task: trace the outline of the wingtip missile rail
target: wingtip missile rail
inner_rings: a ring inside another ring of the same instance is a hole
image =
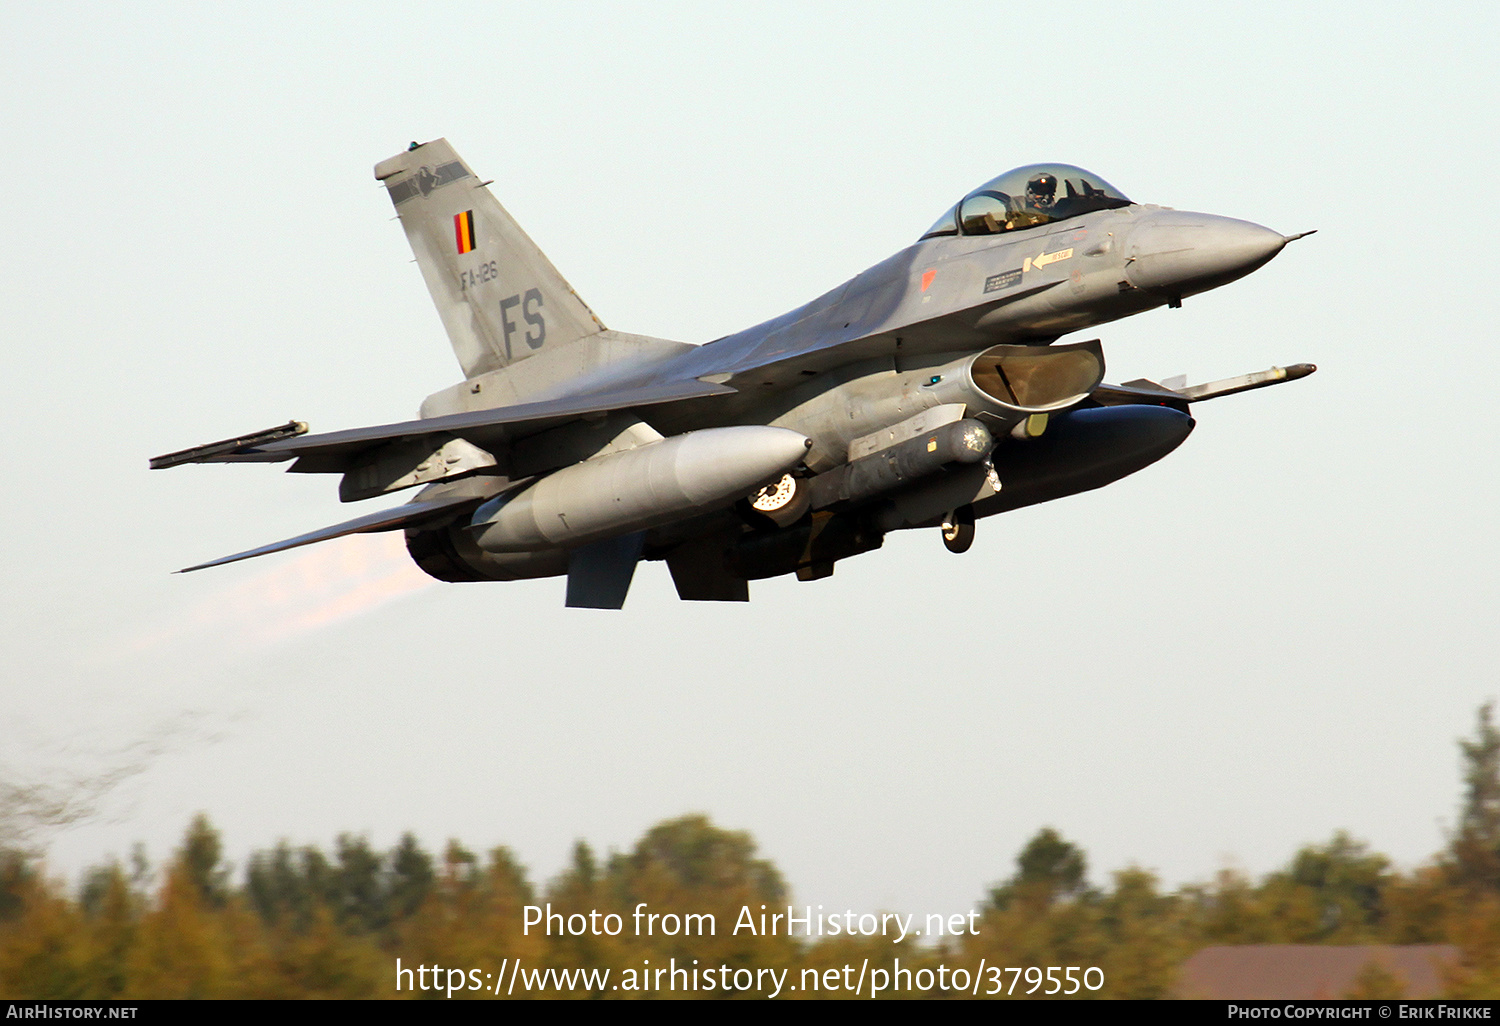
[[[245,435],[197,446],[151,458],[148,465],[152,470],[166,469],[189,463],[210,461],[217,457],[222,459],[241,450],[305,434],[309,429],[305,422],[291,420],[282,425]]]
[[[1191,402],[1195,402],[1264,387],[1305,377],[1317,371],[1316,364],[1300,363],[1282,367],[1273,367],[1263,371],[1255,372],[1176,390]]]

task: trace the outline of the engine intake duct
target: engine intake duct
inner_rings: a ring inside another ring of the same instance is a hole
[[[948,464],[973,464],[983,459],[993,450],[994,438],[986,426],[974,419],[964,419],[924,433],[873,454],[857,459],[811,479],[808,485],[812,509],[821,509],[841,503],[853,504],[937,472]]]
[[[996,345],[975,356],[942,368],[929,389],[942,403],[966,403],[971,415],[986,414],[1010,423],[1032,414],[1056,411],[1070,407],[1087,397],[1103,380],[1105,364],[1099,340],[1058,346]]]

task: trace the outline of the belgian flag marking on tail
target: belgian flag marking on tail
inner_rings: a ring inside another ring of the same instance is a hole
[[[458,254],[464,254],[471,252],[475,247],[475,238],[474,217],[472,209],[464,212],[454,215],[455,236]]]

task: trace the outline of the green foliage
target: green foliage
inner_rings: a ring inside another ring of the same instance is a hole
[[[32,877],[32,871],[27,856],[19,850],[0,848],[0,922],[16,918],[22,911],[24,904],[24,896]]]
[[[247,867],[245,895],[251,906],[270,925],[288,924],[295,931],[305,930],[310,923],[313,912],[326,890],[329,871],[322,854],[313,849],[294,851],[283,840],[271,852],[258,852],[252,855]]]
[[[1001,910],[1017,900],[1046,908],[1059,900],[1080,895],[1086,891],[1086,859],[1082,850],[1064,839],[1053,829],[1049,827],[1041,830],[1030,840],[1017,857],[1017,872],[1010,880],[991,891],[990,905]]]
[[[314,847],[294,849],[282,841],[273,850],[254,853],[248,863],[244,897],[265,923],[302,933],[310,929],[321,912],[342,930],[356,934],[384,934],[417,911],[432,890],[436,877],[432,859],[409,833],[389,852],[377,852],[365,838],[344,834],[337,838],[332,860]],[[473,862],[473,856],[456,849],[461,857]]]
[[[1451,871],[1459,882],[1471,888],[1491,891],[1500,889],[1500,732],[1493,723],[1493,703],[1487,703],[1479,709],[1475,738],[1471,740],[1460,740],[1465,788],[1458,829],[1450,843],[1449,852]]]
[[[114,861],[85,872],[73,896],[20,851],[0,849],[0,992],[15,998],[91,999],[165,997],[448,997],[443,989],[395,992],[394,962],[494,971],[518,959],[528,966],[640,973],[646,967],[693,964],[788,971],[790,980],[821,981],[850,964],[893,973],[962,966],[1099,966],[1109,984],[1098,996],[1154,998],[1173,994],[1180,966],[1194,951],[1211,944],[1455,944],[1461,953],[1445,984],[1453,997],[1492,998],[1500,994],[1500,736],[1485,705],[1473,738],[1461,741],[1465,791],[1457,829],[1435,863],[1404,873],[1344,831],[1298,850],[1283,868],[1256,881],[1233,871],[1168,894],[1151,872],[1133,867],[1114,873],[1103,887],[1089,886],[1085,852],[1051,828],[1041,829],[1018,853],[1013,874],[990,891],[974,933],[932,943],[846,935],[813,940],[735,928],[744,912],[784,912],[791,892],[748,833],[719,829],[704,815],[685,816],[655,825],[629,850],[601,855],[579,840],[564,871],[539,890],[510,850],[498,846],[483,856],[451,840],[437,861],[408,833],[387,851],[356,835],[339,835],[330,851],[284,842],[251,854],[238,887],[224,861],[220,836],[205,816],[195,816],[170,862],[155,875],[138,849],[127,868]],[[556,915],[616,915],[627,927],[616,936],[522,927],[524,908],[549,904]],[[1398,997],[1403,983],[1374,960],[1356,978],[1350,997]],[[712,928],[693,932],[680,928],[688,912],[712,917]],[[811,986],[796,997],[846,997],[841,989]],[[637,935],[636,912],[658,919]],[[566,989],[541,996],[588,997]],[[690,996],[621,992],[618,996]]]
[[[1086,859],[1081,849],[1066,841],[1052,828],[1044,828],[1025,846],[1017,859],[1018,870],[1015,881],[1017,887],[1037,886],[1046,888],[1053,896],[1063,896],[1077,893],[1085,887]]]
[[[435,873],[431,857],[420,847],[412,833],[405,833],[388,857],[389,873],[388,883],[389,903],[392,914],[399,919],[412,915],[418,910],[432,888],[435,880]]]
[[[227,892],[228,867],[221,865],[222,846],[218,832],[211,826],[206,815],[199,813],[191,822],[178,857],[183,870],[191,884],[196,887],[201,900],[213,905],[221,905]]]
[[[1383,856],[1370,853],[1365,845],[1338,831],[1327,845],[1303,847],[1285,870],[1272,875],[1261,888],[1266,906],[1264,913],[1292,942],[1358,944],[1381,935],[1380,927],[1385,914],[1384,892],[1390,881],[1389,861]]]
[[[767,902],[779,902],[785,897],[786,889],[778,871],[768,862],[754,858],[755,843],[748,833],[719,830],[704,815],[691,815],[656,825],[639,842],[630,858],[630,871],[638,875],[652,868],[669,877],[677,886],[695,888],[742,889],[755,899]]]

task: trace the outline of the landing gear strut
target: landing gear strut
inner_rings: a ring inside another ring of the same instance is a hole
[[[943,542],[948,551],[958,554],[966,552],[972,544],[975,533],[975,518],[972,506],[966,505],[949,512],[944,518],[941,528]]]

